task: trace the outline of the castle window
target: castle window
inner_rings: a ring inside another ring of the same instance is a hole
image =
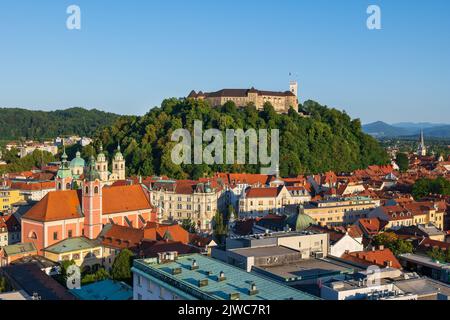
[[[58,186],[58,190],[61,190],[62,189],[61,184],[59,181]]]
[[[66,189],[70,190],[71,189],[71,185],[72,184],[68,183],[67,182]]]
[[[117,170],[118,169],[118,165],[116,163],[115,165],[115,169]]]
[[[89,193],[89,189],[86,185],[85,189],[85,193],[88,194]]]
[[[58,232],[54,232],[53,235],[53,240],[58,240]]]
[[[97,194],[99,193],[99,188],[97,185],[94,189],[94,193]]]

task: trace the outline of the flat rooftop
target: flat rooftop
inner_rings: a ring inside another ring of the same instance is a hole
[[[144,276],[158,279],[165,283],[170,283],[171,286],[202,300],[230,300],[230,294],[239,293],[239,300],[318,300],[318,298],[301,291],[288,287],[268,278],[264,277],[252,272],[248,273],[243,270],[214,259],[198,254],[181,256],[175,261],[159,264],[156,259],[138,260],[134,262],[133,272],[137,272]],[[256,285],[258,292],[252,296],[249,291],[252,284]],[[208,280],[208,284],[202,288],[198,286],[200,280],[204,280]],[[196,270],[190,270],[195,259],[199,268]],[[223,281],[219,281],[218,276],[223,271],[226,279]],[[176,274],[172,274],[173,269],[181,268],[181,273]]]
[[[396,281],[394,285],[404,292],[415,294],[419,296],[419,299],[427,299],[427,297],[433,297],[440,293],[450,297],[450,286],[441,282],[433,280],[425,277],[423,278],[406,280]]]
[[[302,260],[298,262],[278,266],[258,267],[253,267],[257,270],[261,270],[265,274],[270,273],[273,277],[286,282],[298,281],[342,274],[351,274],[362,269],[326,258],[321,259],[312,259]]]
[[[439,269],[450,269],[450,264],[448,263],[441,263],[427,256],[420,255],[414,254],[403,254],[399,255],[400,260],[405,260],[411,262],[421,264],[432,268]]]
[[[245,248],[233,249],[229,251],[246,257],[258,257],[275,256],[279,256],[291,254],[301,254],[297,251],[286,247],[278,246],[271,246],[267,247],[247,248]]]
[[[124,300],[132,300],[133,296],[133,289],[128,285],[122,282],[118,282],[110,280],[103,281],[84,286],[80,289],[73,289],[69,291],[80,300],[91,300],[102,301],[111,300],[115,301]]]

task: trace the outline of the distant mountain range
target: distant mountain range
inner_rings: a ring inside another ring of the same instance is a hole
[[[423,129],[424,135],[428,137],[439,138],[450,138],[450,124],[446,124],[422,123],[417,123],[405,122],[393,124],[388,124],[382,121],[378,121],[370,124],[363,125],[363,131],[366,133],[378,138],[391,137],[401,137],[418,136]]]

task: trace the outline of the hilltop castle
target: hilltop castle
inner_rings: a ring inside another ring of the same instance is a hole
[[[270,102],[276,111],[280,113],[287,113],[290,107],[293,107],[297,111],[298,101],[298,82],[291,82],[289,91],[282,92],[268,91],[264,91],[258,90],[252,87],[251,89],[225,89],[215,92],[207,92],[205,93],[201,91],[197,93],[193,90],[188,96],[189,99],[204,100],[208,101],[213,106],[220,106],[229,101],[233,101],[238,107],[244,107],[251,103],[255,105],[258,110],[261,110],[265,102]]]

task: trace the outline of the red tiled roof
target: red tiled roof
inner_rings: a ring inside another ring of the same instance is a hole
[[[130,186],[124,186],[105,188],[102,189],[103,196],[102,199],[103,210],[103,214],[109,214],[142,210],[147,210],[153,208],[149,201],[143,189],[140,185],[132,185]]]
[[[169,236],[169,240],[181,242],[187,244],[190,242],[190,236],[188,232],[178,224],[168,226],[164,225],[158,225],[154,227],[147,225],[144,229],[144,238],[148,240],[158,241],[167,239]]]
[[[56,182],[54,181],[49,181],[47,182],[12,182],[11,185],[11,189],[26,191],[31,191],[50,190],[55,190],[56,188]]]
[[[25,219],[40,221],[55,221],[68,219],[81,218],[82,216],[81,205],[81,193],[74,190],[70,190],[68,191],[60,191],[50,192],[40,201],[29,210],[23,217]]]
[[[143,239],[144,237],[144,231],[141,229],[137,229],[129,227],[112,224],[105,226],[105,227],[99,237],[101,240],[103,245],[122,249],[127,248],[137,248]]]
[[[368,218],[364,219],[359,219],[358,221],[361,228],[366,231],[367,234],[371,235],[375,235],[379,233],[384,227],[386,223],[377,218]]]
[[[398,269],[402,269],[401,265],[395,256],[390,249],[383,249],[385,250],[365,251],[359,252],[345,253],[342,257],[342,259],[346,260],[365,265],[377,265],[381,267],[385,267],[388,266],[388,262],[390,262],[392,267]]]
[[[422,248],[431,250],[431,249],[435,248],[439,248],[446,251],[450,249],[450,243],[434,240],[428,238],[424,238],[420,243],[419,246]]]
[[[67,191],[58,191],[50,192],[40,201],[29,210],[23,218],[38,221],[54,221],[78,218],[82,217],[81,198],[81,190],[69,190]],[[102,190],[102,204],[103,214],[110,214],[142,210],[153,209],[140,185],[132,185],[134,186],[112,187],[104,187]]]
[[[249,198],[276,198],[281,190],[281,188],[275,187],[270,187],[268,188],[249,188],[246,192],[246,197]]]

